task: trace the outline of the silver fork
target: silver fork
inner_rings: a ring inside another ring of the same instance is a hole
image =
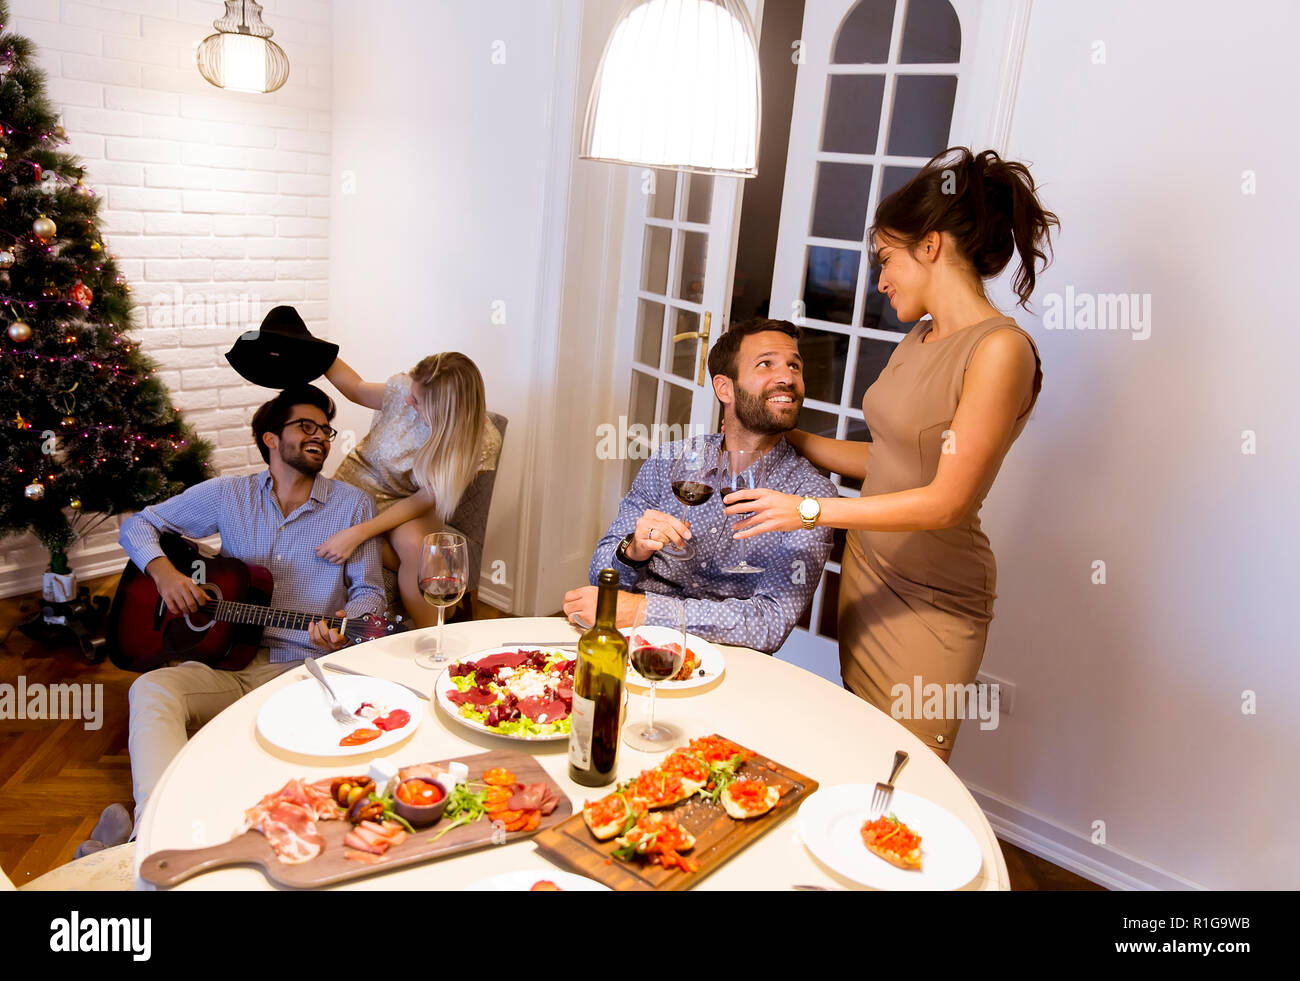
[[[892,801],[894,790],[893,784],[902,768],[909,760],[908,754],[902,750],[895,752],[893,767],[888,781],[876,783],[872,799],[870,816],[873,820],[883,815],[888,809]]]
[[[359,717],[344,708],[337,696],[326,680],[320,667],[315,662],[314,658],[309,657],[304,660],[308,671],[323,687],[331,699],[330,711],[335,720],[341,724],[347,726],[355,725],[362,721]]]

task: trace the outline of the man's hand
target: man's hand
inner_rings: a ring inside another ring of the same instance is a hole
[[[347,645],[349,641],[346,636],[328,627],[325,620],[310,623],[308,630],[309,638],[312,645],[329,652],[336,651]],[[334,617],[344,617],[346,613],[345,609],[335,610]]]
[[[685,540],[691,537],[689,523],[661,511],[648,509],[639,518],[633,531],[633,541],[626,550],[628,557],[638,562],[646,560],[670,542],[680,549]]]
[[[173,614],[180,614],[196,612],[211,599],[199,584],[178,570],[166,557],[161,556],[149,562],[146,569],[153,579],[157,589],[167,608]]]
[[[331,536],[315,549],[317,555],[335,564],[341,564],[349,558],[353,551],[367,540],[365,533],[357,527],[346,528]]]
[[[598,587],[586,586],[565,593],[563,611],[566,617],[572,618],[575,614],[582,617],[589,625],[595,622]],[[642,594],[619,591],[616,615],[616,627],[634,627],[638,613],[642,611],[646,602],[646,597]]]

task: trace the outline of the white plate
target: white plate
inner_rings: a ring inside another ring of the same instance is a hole
[[[524,735],[499,733],[476,721],[461,715],[458,706],[448,698],[449,694],[458,690],[450,678],[450,664],[437,678],[434,688],[434,699],[454,720],[475,731],[506,739],[522,741],[568,741],[569,735],[566,731],[542,735]],[[567,651],[542,645],[532,646],[514,646],[485,649],[451,663],[476,663],[480,659],[494,654],[525,650],[539,650],[561,654],[572,660],[577,656],[573,651]]]
[[[611,888],[594,880],[563,871],[518,870],[493,876],[468,886],[465,891],[530,891],[532,886],[539,881],[551,881],[563,891],[612,891]]]
[[[723,674],[725,667],[725,660],[721,651],[711,643],[695,635],[687,633],[687,648],[699,656],[701,663],[687,680],[659,682],[658,691],[666,691],[690,689],[710,684]],[[655,644],[681,643],[681,632],[669,627],[646,625],[635,631]],[[649,689],[650,683],[629,664],[627,672],[627,683],[640,688]],[[624,628],[623,632],[630,642],[633,631]],[[705,675],[700,675],[702,669]]]
[[[973,833],[953,815],[929,800],[896,789],[890,810],[904,824],[921,836],[922,868],[917,870],[900,869],[867,850],[859,833],[868,816],[875,785],[838,785],[820,789],[800,805],[797,825],[804,844],[822,863],[852,880],[881,890],[950,890],[962,887],[978,874],[982,865],[982,855]]]
[[[410,714],[410,721],[399,729],[385,732],[378,738],[356,746],[340,746],[338,741],[356,728],[373,727],[364,721],[355,727],[346,727],[335,721],[330,713],[328,696],[316,680],[309,678],[281,689],[268,698],[258,713],[256,723],[258,732],[269,742],[289,752],[315,756],[350,756],[371,754],[405,740],[418,728],[426,713],[425,705],[412,692],[387,680],[369,677],[331,676],[330,683],[344,707],[353,712],[364,702],[387,706],[390,710],[403,709]]]

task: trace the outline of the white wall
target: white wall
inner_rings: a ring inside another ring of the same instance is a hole
[[[95,4],[61,0],[11,0],[11,29],[35,40],[50,96],[72,141],[66,149],[84,158],[88,183],[102,199],[101,227],[136,300],[136,337],[164,369],[162,377],[188,418],[215,445],[214,464],[224,473],[263,467],[248,430],[253,408],[274,393],[242,382],[222,357],[240,332],[257,326],[265,310],[279,303],[293,304],[314,330],[327,327],[332,66],[330,0],[267,0],[263,16],[291,60],[289,81],[270,96],[222,92],[204,81],[196,68],[194,49],[223,7],[207,0],[108,0]],[[0,596],[37,589],[48,557],[30,535],[0,541]],[[114,519],[69,556],[82,578],[119,570],[123,562]]]
[[[1041,2],[1034,4],[1009,153],[1030,163],[1046,203],[1063,221],[1054,266],[1041,278],[1034,304],[1065,291],[1150,293],[1153,325],[1146,341],[1123,331],[1048,331],[1035,315],[1017,316],[1041,348],[1045,378],[1038,406],[988,498],[983,515],[999,564],[999,593],[984,668],[1017,684],[1015,711],[990,733],[968,724],[954,754],[954,769],[978,789],[1001,832],[1113,884],[1196,884],[1220,889],[1294,888],[1300,880],[1300,852],[1294,845],[1300,692],[1295,623],[1297,520],[1294,502],[1300,463],[1291,431],[1300,345],[1292,315],[1297,197],[1290,169],[1300,153],[1295,127],[1271,108],[1294,89],[1293,64],[1300,14],[1287,0],[1257,0],[1228,12],[1207,0],[1175,4],[1096,0],[1087,4]],[[1258,453],[1243,456],[1243,430],[1257,433]],[[1093,561],[1106,562],[1106,585],[1091,583]],[[1257,175],[1258,193],[1242,194],[1244,170]],[[1241,712],[1246,690],[1257,695],[1258,714]],[[1105,42],[1105,64],[1092,64],[1093,41]],[[1091,842],[1096,821],[1105,822],[1105,846]]]
[[[519,517],[533,491],[521,478],[533,443],[551,422],[532,413],[534,394],[555,384],[553,377],[535,377],[536,345],[547,329],[540,301],[548,256],[553,276],[563,245],[544,238],[558,62],[556,44],[572,43],[573,25],[561,32],[563,0],[493,0],[489,2],[424,4],[384,0],[368,4],[362,17],[352,5],[338,5],[334,27],[336,44],[333,155],[336,176],[330,237],[331,319],[329,337],[341,345],[341,354],[367,379],[383,379],[440,350],[459,350],[474,359],[484,375],[489,408],[510,418],[484,551],[483,574],[502,561],[505,582],[484,582],[483,598],[511,609],[523,567]],[[362,408],[342,409],[340,428],[365,433],[371,416]]]

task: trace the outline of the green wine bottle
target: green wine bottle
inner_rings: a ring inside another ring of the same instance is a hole
[[[620,719],[623,701],[627,642],[616,626],[619,579],[617,571],[607,568],[600,572],[595,623],[579,639],[575,676],[569,747],[569,777],[583,786],[600,787],[615,781],[620,738]]]

